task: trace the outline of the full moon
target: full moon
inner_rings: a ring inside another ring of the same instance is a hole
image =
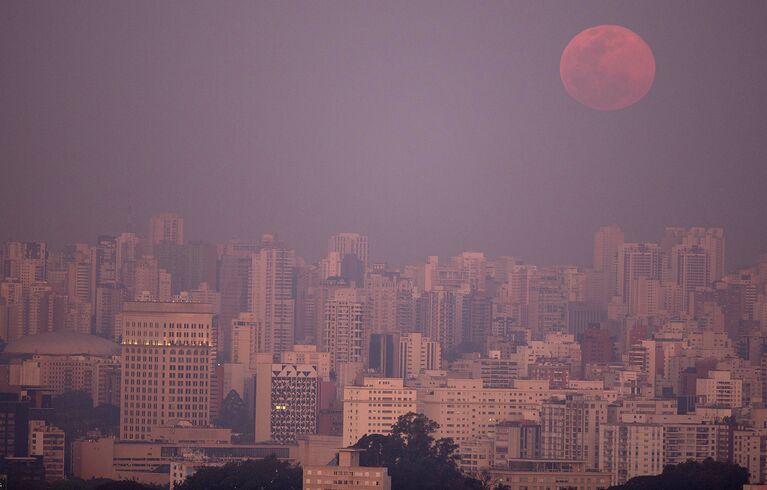
[[[585,30],[576,35],[568,44],[562,54],[560,62],[560,76],[565,89],[570,96],[587,107],[603,111],[609,111],[621,109],[631,106],[643,98],[652,86],[655,74],[655,60],[651,49],[641,37],[627,28],[616,25],[599,25]]]

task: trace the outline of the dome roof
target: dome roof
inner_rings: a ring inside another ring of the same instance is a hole
[[[52,332],[23,337],[9,342],[2,353],[8,355],[26,355],[30,354],[49,355],[88,355],[106,357],[119,354],[120,350],[119,345],[107,339],[92,335],[73,332]]]

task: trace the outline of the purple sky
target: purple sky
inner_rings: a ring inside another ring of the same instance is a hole
[[[619,223],[631,239],[657,240],[664,225],[725,226],[730,266],[751,262],[767,247],[767,1],[446,2],[324,2],[14,1],[0,2],[0,239],[46,239],[56,244],[94,240],[97,234],[123,231],[130,201],[136,230],[144,233],[150,213],[169,210],[185,215],[188,237],[204,239],[249,238],[274,229],[307,258],[317,259],[330,233],[356,230],[370,235],[372,256],[400,261],[477,249],[543,263],[590,262],[592,232],[601,224]],[[654,50],[657,66],[655,84],[645,99],[627,110],[606,113],[587,109],[567,96],[559,79],[559,56],[570,38],[585,28],[604,23],[624,25],[641,35]]]

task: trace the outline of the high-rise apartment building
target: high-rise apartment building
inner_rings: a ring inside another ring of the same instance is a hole
[[[149,245],[153,251],[155,246],[164,242],[173,243],[179,245],[184,244],[184,220],[180,215],[173,213],[162,213],[151,217],[149,228]]]
[[[268,352],[265,345],[265,333],[262,323],[255,318],[255,314],[248,312],[243,312],[235,319],[231,320],[231,335],[229,359],[232,363],[242,364],[247,369],[252,368],[252,363],[255,359],[255,354]]]
[[[337,370],[342,363],[357,362],[362,362],[365,345],[363,316],[364,304],[361,291],[354,288],[337,289],[331,298],[325,302],[325,324],[324,349],[330,353],[331,368]]]
[[[401,415],[417,411],[416,396],[416,389],[405,388],[403,378],[365,378],[362,386],[348,386],[344,388],[343,421],[343,436],[342,443],[344,447],[353,446],[364,434],[378,434],[387,435],[391,433],[391,429]]]
[[[124,304],[120,317],[122,330],[121,431],[121,439],[140,440],[147,438],[152,428],[186,421],[196,426],[207,426],[210,420],[211,380],[215,359],[215,346],[213,340],[213,316],[210,305],[187,303],[129,302]]]
[[[317,430],[320,393],[320,379],[316,366],[307,364],[265,363],[258,363],[256,369],[255,426],[255,438],[256,442],[273,441],[284,443],[294,442],[300,434],[315,434]]]
[[[632,309],[638,286],[636,282],[640,279],[655,280],[661,280],[662,260],[661,246],[651,243],[625,243],[618,248],[618,273],[617,295],[628,308],[629,313],[633,313]]]
[[[363,265],[367,266],[369,262],[369,252],[368,237],[357,233],[339,233],[329,238],[328,245],[328,253],[336,252],[342,261],[345,255],[354,255]]]
[[[295,252],[284,245],[271,235],[265,235],[262,239],[262,246],[258,253],[252,256],[251,277],[251,289],[249,309],[263,325],[266,333],[265,344],[267,350],[276,353],[291,349],[294,341],[295,301],[294,280],[294,275],[296,263]]]
[[[98,244],[90,249],[91,254],[90,259],[91,271],[90,275],[91,283],[91,295],[90,302],[95,304],[96,289],[100,287],[110,287],[116,285],[118,281],[117,258],[117,243],[115,237],[104,235],[98,237]]]
[[[426,336],[440,343],[442,349],[446,350],[460,343],[461,341],[459,301],[458,295],[452,290],[437,286],[430,291],[426,292],[417,301],[418,317],[418,329]]]
[[[623,230],[616,225],[602,227],[594,234],[594,255],[593,264],[594,270],[597,274],[598,286],[597,300],[601,305],[606,306],[612,297],[617,295],[618,289],[617,284],[618,252],[619,248],[625,241]]]
[[[662,243],[664,251],[667,255],[671,255],[674,245],[681,245],[687,247],[699,247],[705,251],[708,255],[710,265],[709,274],[706,281],[709,284],[725,276],[726,271],[725,266],[725,241],[724,230],[721,228],[712,228],[694,227],[689,229],[672,227],[666,227]]]
[[[415,378],[421,373],[428,370],[436,370],[441,369],[441,348],[439,342],[433,341],[419,333],[407,333],[400,336],[399,340],[398,367],[397,376],[407,379]]]
[[[585,461],[587,468],[597,468],[599,453],[599,432],[601,424],[607,423],[607,400],[578,394],[568,395],[564,398],[555,398],[544,401],[540,414],[542,429],[542,457],[548,459],[572,460]]]
[[[664,433],[663,426],[655,424],[639,423],[609,423],[600,426],[600,435],[599,466],[600,470],[611,473],[612,485],[621,485],[630,479],[639,476],[660,474],[663,470],[664,460]]]
[[[47,268],[48,248],[45,242],[14,242],[6,242],[5,248],[3,270],[3,278],[17,279],[21,281],[22,285],[26,287],[34,282],[41,282],[46,280],[47,274]]]
[[[682,307],[686,309],[690,306],[691,296],[697,289],[711,287],[712,270],[711,263],[712,256],[700,246],[677,245],[672,248],[671,257],[671,272],[673,280],[677,285],[681,287],[682,297]]]
[[[474,345],[482,352],[486,352],[488,337],[492,336],[493,314],[493,306],[492,297],[482,291],[472,291],[471,293],[464,296],[462,306],[462,315],[463,341]]]
[[[233,250],[231,254],[224,254],[220,259],[218,271],[218,289],[221,298],[220,317],[221,330],[220,334],[221,352],[225,354],[230,353],[232,342],[232,322],[238,318],[241,313],[249,311],[251,282],[252,253],[249,249],[245,251]]]

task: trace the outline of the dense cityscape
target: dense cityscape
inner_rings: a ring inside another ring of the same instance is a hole
[[[767,1],[585,0],[580,1],[352,0],[1,0],[0,19],[0,490],[767,490]]]
[[[549,488],[605,489],[641,476],[662,474],[665,466],[710,460],[733,463],[747,469],[750,483],[764,482],[767,471],[767,434],[765,329],[767,325],[767,256],[749,268],[726,270],[724,229],[667,227],[656,241],[629,243],[618,225],[605,226],[595,231],[592,266],[537,266],[510,256],[490,257],[476,250],[393,268],[363,233],[340,233],[329,237],[326,255],[316,263],[308,263],[275,234],[264,234],[260,241],[229,240],[223,243],[185,240],[183,216],[166,212],[152,217],[146,233],[127,232],[53,250],[43,242],[6,242],[1,252],[0,333],[2,340],[0,427],[3,472],[16,481],[121,480],[177,489],[202,469],[271,456],[301,466],[304,489],[392,488],[394,467],[363,464],[370,435],[390,436],[394,426],[418,414],[433,423],[433,440],[452,439],[456,470],[490,488],[532,489]]]

